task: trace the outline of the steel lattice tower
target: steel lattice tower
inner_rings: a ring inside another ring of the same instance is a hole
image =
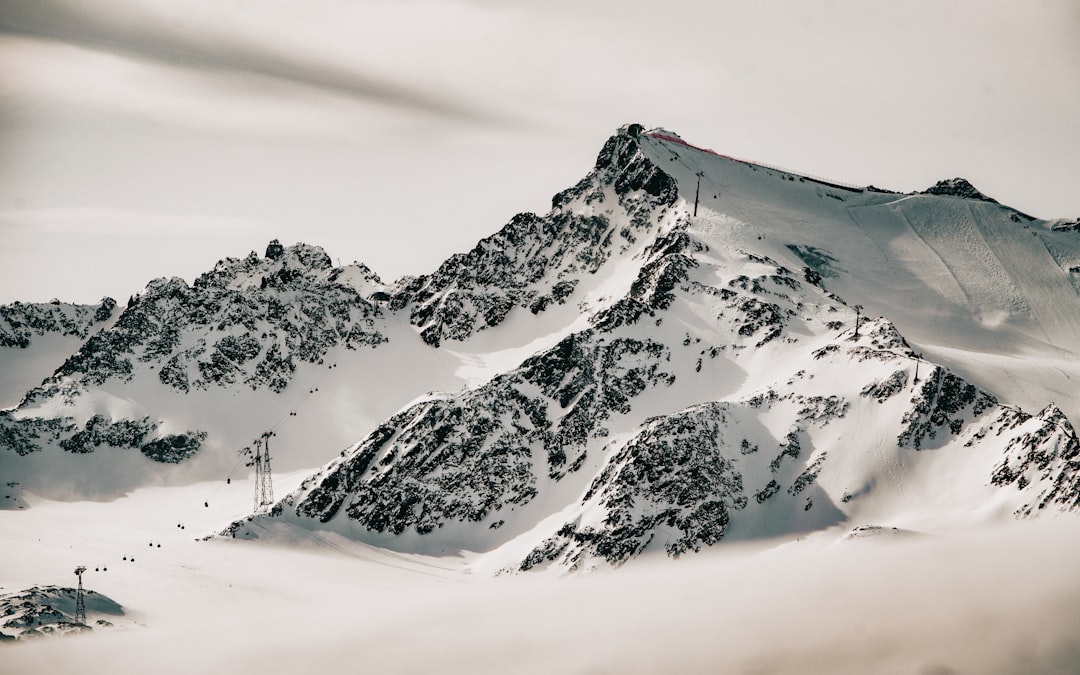
[[[255,487],[254,510],[257,513],[265,512],[273,502],[273,491],[269,449],[269,439],[273,432],[266,432],[256,441],[254,462],[255,468]]]
[[[695,200],[694,205],[693,216],[696,217],[697,216],[698,206],[700,191],[701,179],[704,174],[703,170],[696,173],[697,179],[697,184],[695,194]]]
[[[82,583],[82,575],[86,570],[86,566],[78,566],[74,572],[78,579],[78,584],[76,597],[75,618],[76,623],[85,625],[86,621],[86,616],[84,600],[84,591]]]

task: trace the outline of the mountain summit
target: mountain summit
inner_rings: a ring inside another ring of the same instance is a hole
[[[994,199],[989,197],[979,191],[969,182],[965,178],[955,178],[942,180],[938,182],[933,186],[924,191],[924,194],[952,196],[994,203],[999,203]]]
[[[726,541],[871,531],[876,524],[920,532],[978,519],[1026,517],[1080,506],[1080,446],[1070,420],[1080,412],[1070,381],[1079,374],[1073,338],[1080,330],[1080,235],[991,201],[958,179],[909,196],[804,176],[692,146],[670,130],[624,125],[604,145],[583,180],[554,196],[548,214],[520,214],[467,252],[452,256],[430,274],[386,284],[362,264],[337,268],[318,247],[270,242],[264,254],[224,260],[190,286],[180,279],[155,279],[118,314],[90,330],[76,351],[0,419],[0,469],[33,491],[61,498],[110,498],[149,481],[184,482],[244,473],[256,438],[272,439],[275,467],[314,471],[267,512],[228,525],[225,535],[250,540],[292,530],[326,530],[392,550],[426,553],[483,552],[490,570],[563,570],[620,564],[644,554],[681,555]]]

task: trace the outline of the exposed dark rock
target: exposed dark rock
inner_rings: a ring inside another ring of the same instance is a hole
[[[136,362],[159,363],[159,381],[182,391],[243,382],[253,388],[266,386],[278,392],[285,387],[294,368],[293,359],[317,364],[329,350],[341,344],[375,346],[386,341],[372,320],[376,309],[355,290],[324,279],[331,260],[321,249],[300,244],[286,249],[272,241],[265,260],[252,255],[247,258],[222,260],[213,270],[199,277],[191,288],[180,278],[155,280],[121,315],[115,326],[92,337],[62,365],[50,382],[28,396],[31,402],[49,394],[61,378],[74,378],[88,386],[97,386],[112,378],[130,379]],[[194,333],[204,335],[195,347],[182,349],[183,335]]]
[[[629,413],[631,400],[648,388],[671,384],[673,377],[662,369],[669,352],[660,344],[622,338],[600,343],[592,330],[568,336],[554,348],[530,358],[517,369],[477,389],[419,403],[388,420],[352,451],[287,499],[299,515],[327,521],[344,509],[347,516],[373,531],[399,534],[410,528],[423,535],[450,521],[478,522],[505,507],[526,504],[535,497],[537,476],[546,475],[558,481],[580,468],[588,442],[607,434],[602,425],[611,416]]]
[[[9,347],[25,349],[30,346],[33,337],[52,333],[84,339],[101,329],[103,324],[111,318],[116,307],[116,301],[106,296],[98,305],[81,305],[56,302],[44,303],[27,303],[17,302],[7,305],[0,305],[0,348]]]
[[[958,178],[945,179],[938,182],[933,186],[922,192],[925,194],[958,197],[994,203],[998,202],[978,191],[971,183],[964,179],[957,177]]]
[[[284,255],[285,250],[284,246],[280,244],[279,240],[275,239],[268,244],[265,253],[265,257],[272,260],[276,260],[280,258]]]
[[[169,435],[152,441],[143,445],[140,450],[144,455],[153,460],[164,463],[178,463],[193,456],[197,453],[208,433],[200,431],[181,434]]]
[[[1053,504],[1069,510],[1080,509],[1080,442],[1071,423],[1057,407],[1051,404],[1033,418],[1019,411],[1008,411],[1002,418],[998,425],[1031,429],[1011,439],[1005,451],[1005,458],[993,471],[991,482],[998,486],[1014,486],[1020,490],[1030,487],[1037,495],[1036,499],[1019,510],[1019,515],[1031,515]]]
[[[68,437],[61,439],[58,444],[66,451],[74,453],[89,453],[103,445],[120,448],[135,448],[141,445],[145,437],[156,429],[159,424],[147,418],[138,421],[128,420],[111,421],[103,415],[95,415],[89,419],[81,430]]]
[[[890,375],[885,381],[874,381],[864,387],[860,393],[863,396],[873,398],[881,403],[904,390],[907,387],[908,377],[906,370],[899,370]]]
[[[570,299],[581,275],[596,273],[619,249],[619,239],[628,241],[656,226],[657,217],[678,198],[675,181],[647,159],[631,135],[617,135],[608,140],[599,155],[594,170],[579,184],[553,197],[553,210],[544,217],[529,213],[516,215],[502,230],[480,241],[469,253],[453,255],[431,275],[409,279],[399,286],[389,305],[398,310],[411,306],[410,321],[419,328],[424,341],[435,347],[447,339],[464,340],[479,331],[498,325],[517,307],[536,314]],[[600,202],[621,213],[631,226],[616,229],[611,217],[599,212]],[[617,199],[608,205],[603,186],[612,185]],[[679,274],[672,268],[667,278],[654,280],[661,288]],[[574,204],[592,205],[591,214],[579,213]]]
[[[988,393],[979,391],[976,387],[940,367],[934,367],[923,382],[921,389],[912,400],[913,407],[905,415],[902,421],[904,427],[897,439],[898,445],[921,449],[927,439],[935,439],[939,433],[958,435],[966,420],[977,416],[997,403],[996,399]]]
[[[522,571],[555,560],[570,551],[566,561],[573,565],[585,555],[601,558],[613,565],[624,563],[645,549],[661,527],[673,535],[664,547],[669,555],[675,556],[720,542],[730,520],[729,511],[746,507],[742,476],[722,451],[725,447],[724,432],[727,416],[725,403],[703,405],[685,412],[653,421],[611,458],[603,472],[594,480],[584,500],[595,499],[607,514],[601,525],[589,526],[570,522],[528,555],[519,567]]]

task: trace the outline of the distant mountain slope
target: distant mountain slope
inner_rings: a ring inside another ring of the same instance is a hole
[[[394,334],[415,344],[414,333],[395,324],[370,296],[384,288],[375,275],[361,265],[335,269],[322,249],[301,244],[286,248],[274,240],[262,256],[224,260],[190,286],[179,278],[154,280],[130,302],[113,324],[88,338],[45,382],[27,392],[19,408],[0,417],[0,465],[30,489],[45,493],[107,496],[164,475],[183,480],[196,476],[223,476],[231,468],[242,468],[245,458],[237,453],[263,432],[288,424],[277,459],[286,468],[327,459],[351,434],[360,433],[413,396],[414,387],[354,387],[358,372],[377,374],[393,366],[373,364],[372,350],[394,353],[401,345],[387,345]],[[438,370],[425,372],[429,382],[445,382]],[[312,399],[330,399],[331,406],[311,404]]]
[[[106,327],[116,315],[116,302],[111,298],[104,298],[98,305],[76,305],[57,301],[49,303],[16,303],[0,306],[0,407],[15,406],[26,392],[52,374],[59,365],[93,333]]]

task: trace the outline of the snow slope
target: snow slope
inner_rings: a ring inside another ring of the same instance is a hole
[[[1080,399],[1072,383],[1079,377],[1074,336],[1080,333],[1080,301],[1071,269],[1080,264],[1080,233],[1052,228],[1056,221],[1035,220],[1001,204],[944,195],[886,193],[870,189],[856,190],[826,185],[788,173],[732,159],[659,137],[678,138],[670,131],[642,137],[642,151],[678,181],[681,196],[692,203],[697,172],[703,172],[698,225],[718,235],[725,244],[765,254],[790,267],[810,266],[822,273],[827,287],[852,305],[863,304],[869,315],[886,316],[917,348],[1015,405],[1038,410],[1052,400],[1073,417],[1080,413]],[[1029,365],[1017,368],[1017,358]]]

